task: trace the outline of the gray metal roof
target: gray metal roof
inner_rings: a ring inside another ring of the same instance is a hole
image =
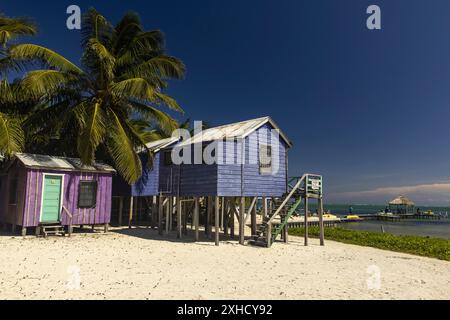
[[[271,124],[271,126],[278,130],[280,135],[287,144],[291,147],[292,143],[276,124],[269,116],[248,120],[229,124],[211,128],[204,130],[200,133],[180,143],[180,146],[209,141],[222,140],[230,138],[244,138],[248,136],[253,132],[259,128],[267,123]]]
[[[25,167],[30,168],[41,168],[58,170],[65,171],[81,171],[104,172],[115,172],[114,168],[108,165],[101,163],[95,163],[91,166],[87,166],[82,164],[80,159],[76,158],[59,157],[46,155],[42,155],[22,153],[15,154],[16,159],[22,163]]]
[[[177,142],[181,139],[177,137],[169,137],[171,138],[167,138],[151,142],[146,144],[146,147],[151,150],[150,151],[154,152],[158,152],[160,150]]]

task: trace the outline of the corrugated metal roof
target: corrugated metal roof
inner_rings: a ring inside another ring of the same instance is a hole
[[[158,152],[161,149],[171,145],[179,141],[179,138],[177,137],[171,137],[169,138],[163,139],[151,142],[146,144],[146,147],[151,150],[150,151],[154,152]]]
[[[107,172],[116,172],[111,166],[101,163],[95,163],[91,166],[87,166],[82,164],[80,159],[75,158],[59,157],[52,156],[46,155],[42,155],[22,153],[17,153],[15,156],[25,167],[30,168],[39,168],[52,169],[66,171],[84,171]]]
[[[180,146],[197,143],[208,141],[222,140],[230,138],[245,138],[260,127],[269,122],[274,128],[279,130],[279,134],[288,145],[292,147],[292,143],[276,124],[270,117],[266,116],[267,117],[258,118],[229,124],[211,128],[204,130],[200,133],[180,143]]]

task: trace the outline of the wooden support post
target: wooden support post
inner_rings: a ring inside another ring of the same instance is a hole
[[[107,233],[109,230],[109,224],[107,223],[105,224],[104,225],[104,233]]]
[[[257,214],[256,202],[255,204],[251,209],[251,232],[252,236],[255,235],[256,235],[257,229],[257,224],[256,217],[257,219],[256,212]],[[255,199],[257,199],[256,196]]]
[[[174,206],[174,202],[176,205],[176,201],[177,197],[172,197],[172,195],[169,199],[170,212],[169,217],[169,226],[170,226],[169,230],[175,230],[176,228],[173,223],[174,216],[176,212],[176,207]]]
[[[182,237],[182,206],[181,197],[178,196],[176,200],[177,206],[177,236],[180,240]]]
[[[197,197],[195,197],[194,212],[194,216],[195,234],[195,241],[198,241],[199,239],[199,198]]]
[[[266,197],[262,197],[262,206],[263,204],[262,219],[264,219],[268,214],[267,199]]]
[[[68,236],[70,237],[73,232],[73,225],[71,224],[69,225],[68,226]]]
[[[215,196],[215,244],[217,246],[219,246],[220,234],[220,197]]]
[[[210,196],[208,196],[207,201],[207,205],[206,224],[205,229],[208,239],[211,239],[212,235],[212,218],[213,204],[212,197]]]
[[[225,197],[223,197],[223,202],[222,204],[224,213],[223,216],[223,228],[225,237],[229,236],[228,235],[229,221],[229,210],[228,199]]]
[[[307,246],[308,246],[308,198],[309,197],[305,196],[305,202],[304,225],[304,245]]]
[[[231,200],[230,205],[229,219],[230,223],[230,237],[233,239],[235,235],[235,220],[236,202],[236,198],[233,197]]]
[[[272,243],[271,244],[272,240],[272,224],[273,223],[269,222],[267,228],[267,237],[266,241],[268,249],[270,247]]]
[[[163,233],[163,224],[162,226],[163,220],[163,198],[160,194],[158,204],[158,232],[161,236]],[[167,221],[166,222],[167,224]]]
[[[224,228],[224,221],[225,205],[225,197],[221,197],[220,200],[220,206],[221,210],[220,217],[220,227],[222,231]]]
[[[22,227],[21,232],[22,237],[25,237],[27,232],[27,228],[26,227]]]
[[[239,243],[242,245],[244,245],[245,239],[245,215],[245,197],[241,197],[240,200],[239,220]]]
[[[41,227],[40,226],[36,226],[35,231],[35,235],[38,236],[41,234]]]
[[[119,209],[118,224],[120,228],[122,225],[123,209],[123,203],[124,197],[121,196],[119,199]]]
[[[288,212],[287,208],[283,209],[284,211],[284,215],[285,215],[284,219],[286,219],[286,223],[284,227],[283,228],[282,233],[284,234],[283,237],[283,241],[286,243],[288,243],[288,229],[287,216]]]
[[[154,228],[156,227],[157,221],[157,213],[156,215],[157,207],[157,196],[153,196],[152,199],[151,219],[151,227]]]
[[[129,216],[128,227],[130,228],[132,227],[133,211],[134,207],[133,206],[134,197],[132,195],[130,198]]]
[[[324,232],[323,213],[323,200],[321,196],[318,200],[318,207],[319,223],[320,241],[320,245],[323,246],[324,246]]]
[[[165,226],[165,234],[168,235],[171,229],[171,218],[173,207],[172,209],[173,197],[169,197],[167,200],[166,205],[166,215],[165,219],[166,223]]]

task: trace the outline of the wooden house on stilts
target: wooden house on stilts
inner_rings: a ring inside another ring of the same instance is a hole
[[[189,220],[194,231],[195,240],[199,240],[199,226],[203,224],[206,236],[210,238],[214,235],[215,243],[219,245],[220,229],[227,236],[234,237],[236,224],[238,226],[239,242],[245,244],[245,228],[249,220],[251,228],[250,243],[269,246],[279,234],[287,242],[287,220],[300,204],[302,199],[306,200],[311,197],[318,199],[320,220],[322,225],[322,196],[321,177],[316,175],[305,175],[299,179],[290,187],[288,181],[288,151],[293,144],[269,116],[207,129],[179,142],[177,138],[155,142],[155,154],[152,170],[154,175],[144,174],[144,179],[129,189],[130,201],[129,216],[131,221],[133,213],[133,198],[152,196],[151,221],[158,226],[160,235],[175,228],[180,239],[186,233]],[[257,212],[260,201],[260,222],[257,221]],[[151,190],[153,191],[141,193],[136,190]],[[157,184],[159,192],[155,193]],[[123,211],[123,205],[118,209]]]

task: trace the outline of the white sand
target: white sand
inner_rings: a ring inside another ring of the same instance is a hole
[[[276,243],[269,249],[238,245],[235,241],[229,242],[224,241],[216,248],[212,242],[179,242],[172,235],[168,238],[158,236],[156,230],[144,229],[134,229],[104,234],[76,234],[69,238],[55,237],[47,238],[0,236],[0,299],[193,299],[431,299],[450,299],[450,262],[327,241],[325,247],[321,247],[312,239],[310,247],[304,247],[300,238],[290,237],[290,244]],[[367,283],[369,277],[368,267],[374,265],[381,271],[380,288],[369,289]],[[75,275],[78,268],[80,276],[80,288],[76,290],[77,282]],[[68,286],[68,279],[73,279],[72,286]]]

